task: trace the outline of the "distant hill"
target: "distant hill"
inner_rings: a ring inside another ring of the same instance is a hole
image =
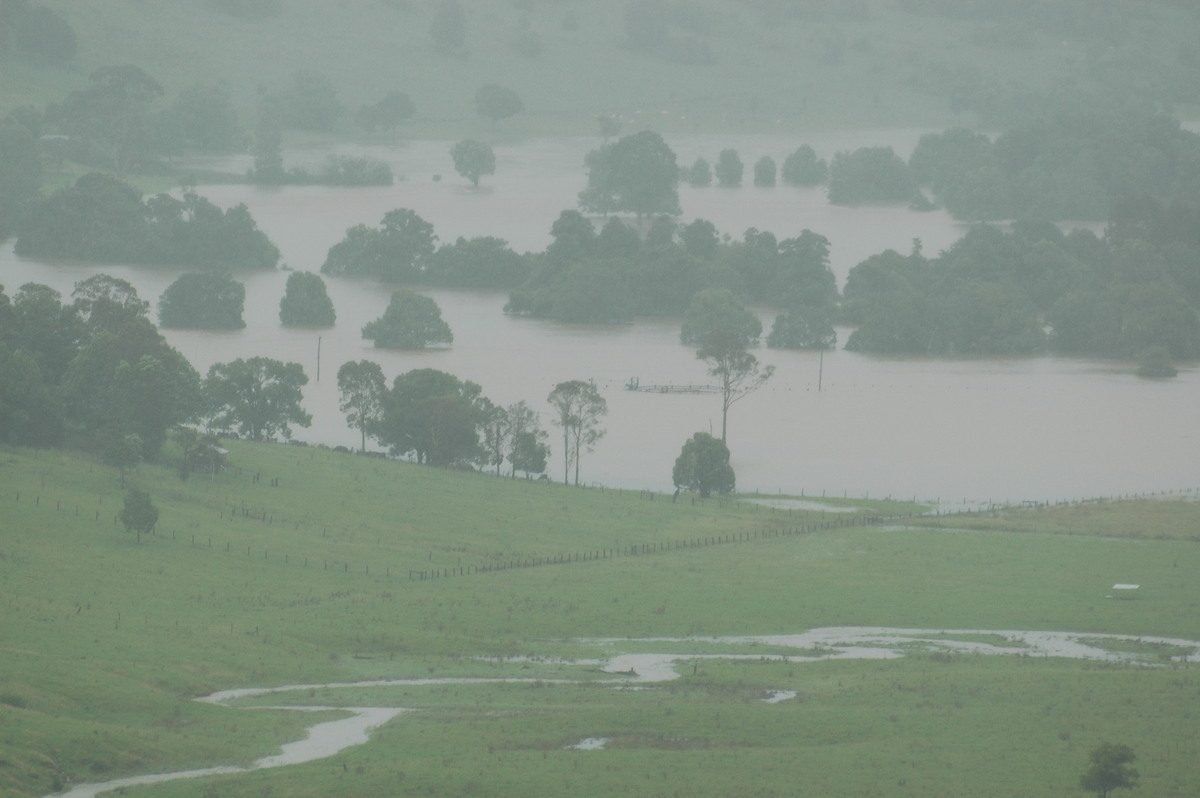
[[[94,68],[132,62],[163,84],[168,101],[190,84],[223,82],[232,93],[244,126],[250,129],[259,92],[280,90],[302,69],[327,77],[345,110],[334,133],[354,134],[353,112],[395,90],[411,95],[417,114],[401,126],[401,135],[462,135],[492,126],[476,114],[473,99],[478,86],[492,81],[516,90],[527,109],[498,126],[509,135],[597,132],[596,115],[619,115],[628,129],[649,127],[667,132],[764,131],[772,129],[971,125],[1012,92],[1118,90],[1173,106],[1200,101],[1200,12],[1190,3],[1049,1],[844,0],[835,3],[768,0],[697,0],[678,2],[524,2],[476,0],[462,4],[461,46],[430,33],[445,3],[413,0],[202,0],[148,5],[138,0],[38,0],[69,23],[77,39],[77,53],[64,65],[38,66],[9,57],[0,91],[0,116],[23,104],[42,106],[85,84]]]

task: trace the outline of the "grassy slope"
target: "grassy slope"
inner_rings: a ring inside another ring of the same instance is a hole
[[[951,87],[972,73],[1007,84],[1041,85],[1062,80],[1089,87],[1088,50],[1103,52],[1107,43],[1033,34],[1018,28],[1014,38],[1006,27],[905,13],[889,0],[877,0],[863,19],[817,13],[810,20],[768,21],[740,3],[717,0],[694,4],[706,9],[710,32],[702,36],[719,57],[716,66],[688,67],[629,51],[623,43],[621,3],[536,4],[528,15],[546,48],[536,60],[517,55],[509,44],[521,12],[504,0],[482,0],[468,4],[468,57],[458,58],[437,54],[428,39],[433,3],[408,3],[409,10],[397,10],[375,0],[281,0],[282,14],[266,20],[240,20],[216,11],[204,2],[147,4],[139,0],[43,0],[69,20],[80,38],[80,54],[66,70],[17,70],[0,85],[0,113],[23,102],[41,105],[82,84],[97,65],[128,62],[139,64],[163,83],[169,96],[191,83],[221,80],[231,87],[250,127],[257,87],[280,87],[296,69],[313,69],[328,75],[351,110],[396,88],[411,94],[419,113],[404,129],[408,136],[523,135],[564,132],[593,134],[597,113],[619,113],[627,119],[626,131],[649,126],[665,132],[795,130],[847,127],[943,126],[957,120],[946,103]],[[1140,52],[1170,57],[1190,35],[1181,12],[1165,6],[1149,6],[1122,35]],[[524,98],[528,111],[503,124],[498,134],[475,117],[471,99],[476,87],[492,80],[512,87]],[[568,16],[577,20],[575,31],[563,28]]]
[[[1176,531],[1194,526],[1200,505],[1182,502],[1107,505],[1123,522],[1097,522],[1097,532],[1138,528],[1146,541],[1045,533],[1088,526],[1069,509],[1001,519],[1024,534],[861,528],[422,582],[407,580],[409,570],[465,566],[799,525],[821,517],[712,502],[700,507],[627,492],[581,490],[450,473],[294,447],[234,444],[235,473],[180,482],[169,469],[143,465],[136,476],[164,511],[158,532],[139,545],[111,521],[121,496],[112,470],[73,456],[20,451],[0,453],[0,601],[0,791],[33,796],[50,790],[56,769],[77,782],[252,759],[269,753],[309,718],[198,705],[189,697],[232,686],[448,673],[495,675],[462,657],[480,654],[599,655],[587,637],[793,632],[813,626],[862,624],[944,628],[1044,628],[1200,637],[1200,587],[1189,577],[1200,564],[1200,549]],[[919,657],[891,663],[710,664],[653,696],[588,687],[458,686],[383,696],[399,705],[436,708],[394,720],[372,743],[332,761],[220,779],[220,795],[325,795],[437,789],[444,794],[552,794],[589,784],[588,794],[731,794],[739,783],[784,793],[800,777],[815,779],[830,795],[888,791],[902,778],[927,795],[1013,794],[1056,795],[1071,789],[1090,745],[1114,737],[1135,746],[1156,795],[1183,795],[1200,774],[1188,725],[1198,691],[1188,672],[1131,670],[1046,661],[961,659],[950,664]],[[214,781],[145,787],[147,796],[208,795]],[[1145,593],[1137,602],[1104,601],[1104,590],[1115,581],[1142,582]],[[614,735],[610,751],[586,754],[556,750],[578,738]],[[770,707],[755,700],[767,689],[800,689],[805,699]]]

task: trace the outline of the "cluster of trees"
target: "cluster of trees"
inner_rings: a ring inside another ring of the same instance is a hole
[[[214,329],[235,330],[245,327],[243,317],[245,294],[244,285],[226,273],[200,272],[181,275],[164,292],[159,301],[159,322],[162,327],[185,329]],[[279,320],[285,326],[328,327],[333,325],[337,315],[324,282],[318,275],[304,272],[290,274],[280,305]]]
[[[165,341],[147,317],[149,306],[126,281],[100,274],[77,284],[69,304],[54,290],[39,284],[25,284],[11,298],[0,290],[0,435],[6,442],[45,447],[69,441],[94,450],[121,468],[142,458],[155,459],[170,428],[193,417],[199,410],[200,378],[185,358]]]
[[[1063,110],[1006,131],[995,139],[962,128],[923,136],[909,161],[912,176],[930,189],[952,215],[965,220],[1026,219],[1104,219],[1126,197],[1147,196],[1163,201],[1200,202],[1200,136],[1181,127],[1178,121],[1166,115],[1124,108]]]
[[[410,209],[396,209],[386,214],[377,228],[360,225],[348,229],[344,238],[330,249],[321,268],[322,273],[370,276],[384,281],[446,286],[482,288],[506,288],[518,284],[528,276],[530,267],[526,259],[512,251],[503,240],[494,237],[458,238],[455,243],[436,247],[437,237],[431,224]]]
[[[768,155],[761,156],[753,165],[753,181],[755,186],[775,186],[778,178],[788,185],[803,186],[813,186],[826,183],[829,179],[829,163],[817,156],[811,145],[802,145],[786,157],[781,166],[777,166],[775,159]],[[691,167],[681,172],[681,178],[694,187],[710,186],[715,178],[719,186],[732,187],[742,185],[745,167],[737,151],[731,147],[720,151],[714,167],[703,156],[696,158]]]
[[[380,366],[364,359],[343,364],[337,375],[342,409],[351,425],[360,431],[364,450],[369,437],[387,447],[396,456],[411,456],[419,463],[442,467],[478,465],[500,474],[506,462],[510,476],[520,471],[527,475],[545,473],[550,450],[545,441],[547,433],[539,427],[538,415],[523,400],[506,408],[496,405],[484,396],[480,386],[435,369],[416,369],[397,376],[389,388]],[[570,431],[586,423],[583,418],[560,417]]]
[[[105,262],[161,263],[194,267],[207,270],[273,269],[279,260],[279,251],[258,227],[243,203],[224,211],[193,192],[186,190],[181,200],[162,193],[144,201],[139,192],[110,174],[90,173],[79,178],[73,186],[58,191],[27,209],[17,233],[15,252],[35,257],[72,258]]]
[[[917,246],[908,256],[889,251],[871,257],[851,270],[844,291],[842,319],[858,326],[847,341],[847,348],[882,353],[951,354],[1028,354],[1048,349],[1063,353],[1134,358],[1153,347],[1165,347],[1172,358],[1200,357],[1200,242],[1196,233],[1200,215],[1196,208],[1177,204],[1166,206],[1147,200],[1123,206],[1101,237],[1080,229],[1066,235],[1050,223],[1018,222],[1008,232],[989,226],[976,227],[937,258],[926,258]]]
[[[750,228],[739,242],[722,240],[712,223],[700,219],[683,226],[666,217],[656,218],[643,239],[625,223],[613,217],[597,234],[591,222],[575,211],[563,211],[550,230],[553,240],[544,252],[531,259],[535,267],[528,280],[511,293],[506,312],[576,322],[615,322],[642,316],[682,315],[698,292],[711,288],[724,288],[747,301],[766,302],[811,320],[827,338],[833,332],[830,324],[837,301],[836,281],[828,265],[829,243],[824,237],[806,230],[798,237],[778,241],[773,234]],[[784,348],[817,345],[782,329],[771,341]]]

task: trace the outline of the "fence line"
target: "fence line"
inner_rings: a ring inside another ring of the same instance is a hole
[[[829,520],[793,526],[771,527],[684,539],[640,543],[544,556],[528,556],[490,563],[418,569],[376,565],[374,577],[396,580],[423,581],[500,573],[514,570],[652,555],[667,552],[797,536],[838,529],[877,526],[919,518],[968,518],[994,514],[1007,509],[1035,509],[1198,494],[1200,489],[1189,489],[1067,500],[1010,504],[990,504],[978,508],[895,515],[849,515]],[[273,514],[265,507],[255,510],[224,497],[220,518],[251,520],[273,525]],[[213,536],[191,533],[189,543],[192,548],[213,549],[229,554],[240,553],[243,544],[239,542],[235,550],[229,540],[214,547]],[[370,563],[353,566],[347,561],[322,558],[322,570],[372,576]],[[293,561],[289,553],[278,554],[262,548],[262,560],[315,568],[317,558],[299,557]],[[35,507],[57,513],[64,512],[63,501],[34,493],[32,502]],[[69,516],[88,521],[86,513],[81,515],[80,504],[68,502],[64,507]],[[3,496],[15,503],[29,502],[29,496],[17,491]],[[248,544],[242,557],[259,557],[259,550]],[[169,540],[178,542],[178,529],[170,531]],[[92,523],[100,521],[101,511],[96,509]],[[168,540],[167,532],[156,533],[159,539]],[[322,537],[328,536],[329,526],[323,526]],[[118,515],[113,514],[112,525],[119,524]],[[102,506],[105,498],[100,495],[96,506]],[[650,492],[636,491],[640,498]],[[301,521],[291,521],[298,530]],[[272,479],[272,486],[278,486],[278,480]]]

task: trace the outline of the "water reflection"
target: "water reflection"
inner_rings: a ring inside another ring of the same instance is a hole
[[[1048,357],[1013,359],[884,359],[840,351],[819,354],[761,349],[758,357],[778,369],[767,387],[733,407],[729,439],[740,490],[976,502],[1061,499],[1200,487],[1200,443],[1193,432],[1200,377],[1193,367],[1167,383],[1138,380],[1128,363]],[[524,399],[539,411],[555,382],[576,378],[596,380],[608,402],[607,435],[583,461],[583,480],[613,486],[670,490],[671,466],[683,442],[696,431],[720,429],[720,401],[712,395],[662,395],[625,391],[626,381],[691,384],[707,382],[703,364],[678,342],[678,320],[647,320],[615,327],[569,325],[504,317],[503,294],[430,290],[455,334],[453,347],[421,352],[376,351],[360,338],[361,325],[383,313],[391,288],[355,278],[326,279],[339,316],[336,327],[322,330],[284,329],[277,319],[287,273],[246,274],[246,329],[234,332],[165,331],[202,373],[213,363],[259,354],[302,364],[312,380],[304,395],[315,424],[297,437],[322,444],[358,446],[338,409],[335,371],[346,360],[369,358],[381,363],[388,378],[415,367],[434,367],[480,383],[489,397],[504,405]],[[452,172],[446,142],[412,142],[398,148],[356,148],[385,158],[407,179],[388,189],[207,187],[201,192],[223,206],[245,201],[292,268],[315,270],[349,225],[376,222],[390,209],[409,206],[434,224],[443,240],[484,234],[505,237],[518,249],[544,249],[551,223],[583,187],[582,155],[595,141],[557,138],[497,148],[498,168],[488,191],[473,192]],[[786,237],[808,228],[829,237],[838,280],[860,259],[889,247],[905,251],[918,236],[930,254],[953,243],[963,228],[942,213],[916,214],[904,208],[833,208],[818,190],[681,188],[684,221],[700,216],[735,234],[752,225]],[[14,257],[9,241],[0,252],[0,280],[11,292],[25,281],[43,282],[68,295],[74,283],[101,270],[132,281],[143,297],[154,301],[178,274],[178,270],[38,262]],[[683,163],[737,145],[745,162],[767,153],[780,160],[803,140],[698,138],[672,142]],[[868,144],[914,145],[920,130],[811,140],[821,155]],[[315,150],[288,159],[319,163],[329,151]],[[561,477],[561,453],[556,446],[550,474]]]

